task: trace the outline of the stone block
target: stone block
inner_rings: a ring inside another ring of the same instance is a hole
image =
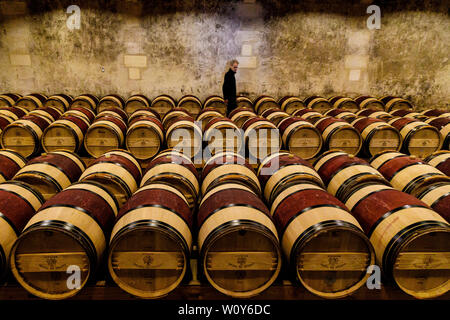
[[[248,44],[243,44],[245,45],[242,45],[241,51],[241,55],[244,56],[251,56],[252,54],[252,46]]]
[[[132,80],[139,80],[141,79],[141,75],[140,70],[139,68],[129,68],[128,71],[129,79]]]
[[[257,57],[253,56],[252,57],[248,57],[240,56],[241,57],[237,57],[237,59],[239,62],[239,67],[242,68],[254,69],[257,68]]]
[[[354,69],[366,69],[368,64],[369,59],[369,55],[348,55],[346,56],[345,57],[345,68],[353,70]]]
[[[126,67],[130,67],[141,68],[147,67],[147,56],[141,55],[124,55],[124,64]]]
[[[26,54],[10,54],[10,59],[11,65],[18,66],[31,66],[31,56]]]

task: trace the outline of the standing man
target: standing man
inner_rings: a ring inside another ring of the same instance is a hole
[[[235,75],[237,71],[239,62],[236,60],[232,60],[230,63],[230,68],[226,74],[225,73],[224,81],[222,89],[225,102],[227,105],[227,115],[234,109],[236,108],[236,84]]]

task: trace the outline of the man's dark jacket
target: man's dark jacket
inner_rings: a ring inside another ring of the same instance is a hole
[[[235,72],[230,68],[228,72],[225,74],[224,81],[222,89],[223,91],[223,95],[225,100],[228,100],[227,110],[227,114],[231,111],[236,108],[236,87]]]

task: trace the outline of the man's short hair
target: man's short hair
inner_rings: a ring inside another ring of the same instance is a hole
[[[232,61],[231,59],[230,66],[233,66],[236,62],[236,64],[240,64],[239,63],[236,59],[233,59]]]

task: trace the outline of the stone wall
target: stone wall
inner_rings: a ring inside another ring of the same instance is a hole
[[[436,106],[450,108],[450,23],[448,3],[444,1],[378,1],[381,11],[381,30],[369,30],[365,24],[369,15],[366,10],[371,1],[346,1],[342,0],[304,1],[263,0],[223,1],[178,0],[174,1],[105,0],[81,1],[22,0],[18,1],[0,1],[0,91],[26,93],[38,91],[48,93],[66,92],[76,95],[87,91],[99,95],[116,92],[126,97],[135,93],[143,93],[152,98],[161,93],[166,93],[178,98],[185,94],[194,94],[203,99],[212,94],[221,94],[221,86],[227,62],[236,57],[241,63],[237,76],[238,91],[253,98],[261,94],[268,94],[278,97],[289,94],[304,97],[313,94],[328,96],[339,94],[354,96],[365,94],[380,96],[387,94],[399,95],[411,100],[420,108]],[[80,30],[70,30],[65,23],[71,14],[66,12],[67,7],[74,4],[80,6]]]

